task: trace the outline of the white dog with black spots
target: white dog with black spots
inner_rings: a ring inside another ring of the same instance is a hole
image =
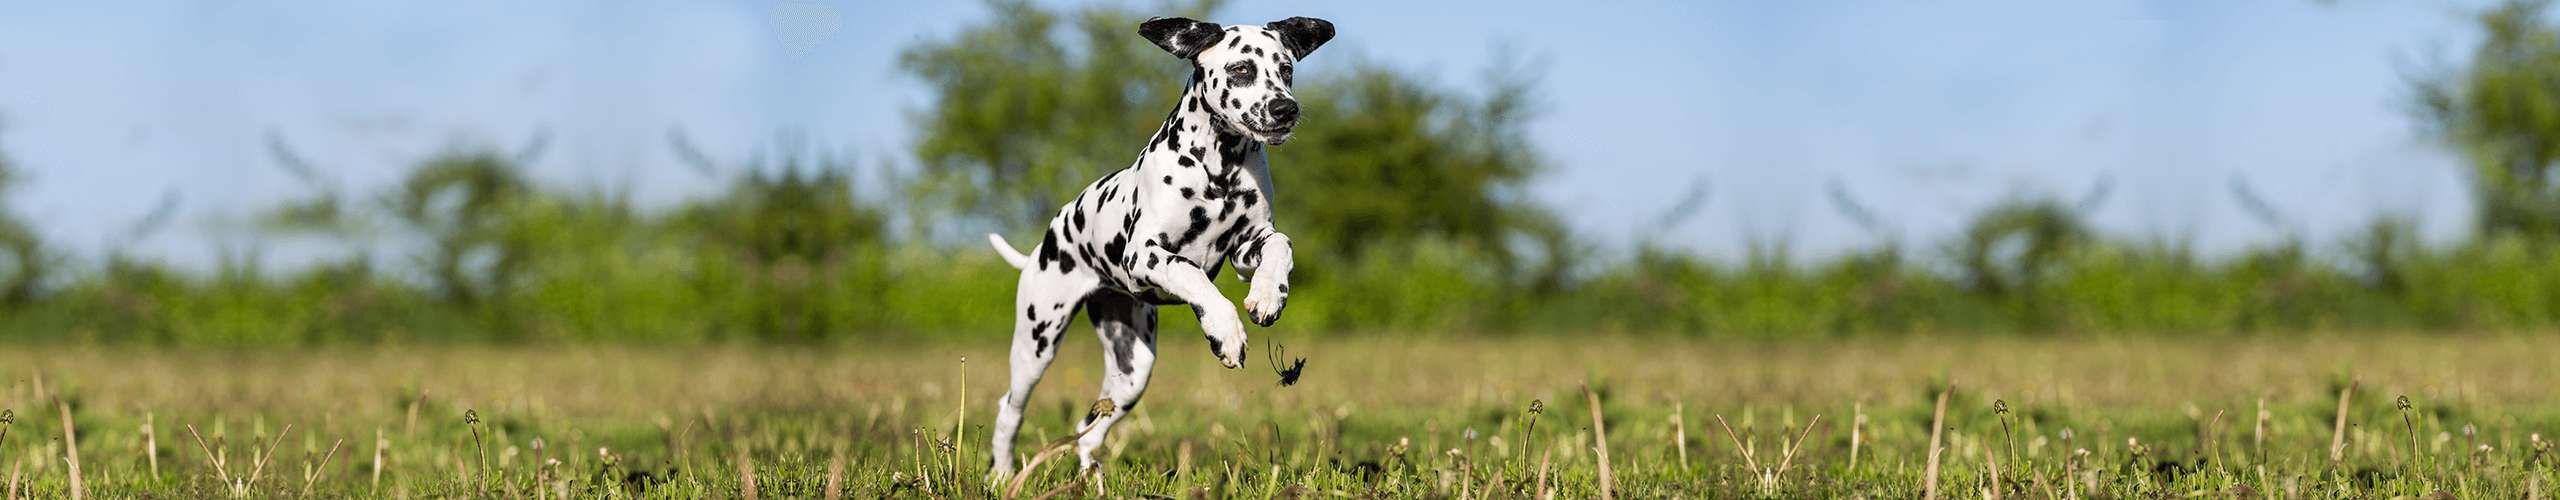
[[[1334,36],[1332,24],[1320,19],[1295,17],[1258,26],[1227,26],[1181,18],[1157,18],[1141,23],[1138,34],[1195,68],[1184,94],[1131,166],[1107,175],[1086,188],[1049,223],[1031,256],[1016,251],[999,236],[989,235],[990,243],[1020,271],[1015,308],[1019,312],[1012,337],[1009,388],[997,404],[989,480],[1002,480],[1014,472],[1013,444],[1026,405],[1078,308],[1085,310],[1105,347],[1105,374],[1100,393],[1116,410],[1092,414],[1077,427],[1080,470],[1099,487],[1099,466],[1095,454],[1113,424],[1133,410],[1145,390],[1156,355],[1156,306],[1190,304],[1217,359],[1232,370],[1245,362],[1247,339],[1235,307],[1211,282],[1221,266],[1231,263],[1251,287],[1243,303],[1254,322],[1267,327],[1278,319],[1287,300],[1292,262],[1290,239],[1272,226],[1272,179],[1263,147],[1287,142],[1299,119],[1299,107],[1290,90],[1295,64]]]

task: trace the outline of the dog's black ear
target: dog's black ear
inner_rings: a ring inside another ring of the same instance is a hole
[[[1290,50],[1296,59],[1303,59],[1335,36],[1334,26],[1329,21],[1306,17],[1293,17],[1287,19],[1266,24],[1266,28],[1278,33],[1284,46]]]
[[[1165,51],[1181,58],[1190,59],[1204,49],[1213,46],[1222,39],[1225,33],[1220,25],[1186,18],[1168,18],[1156,17],[1144,22],[1139,26],[1139,34]]]

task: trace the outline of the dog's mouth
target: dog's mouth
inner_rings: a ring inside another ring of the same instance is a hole
[[[1250,126],[1245,128],[1262,142],[1271,145],[1280,145],[1291,139],[1294,125],[1268,127]]]

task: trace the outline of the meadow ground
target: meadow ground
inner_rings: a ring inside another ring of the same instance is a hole
[[[1247,370],[1223,370],[1193,338],[1167,337],[1152,391],[1107,444],[1109,497],[1598,497],[1604,481],[1618,497],[1922,497],[2147,497],[2182,496],[2548,498],[2560,483],[2550,442],[2560,438],[2560,342],[2550,335],[2397,336],[2141,339],[1925,338],[1748,342],[1619,337],[1287,339],[1288,356],[1309,359],[1299,384],[1280,387],[1259,345]],[[64,498],[75,485],[96,497],[561,497],[1003,497],[983,484],[988,415],[1006,369],[997,338],[980,342],[812,347],[392,347],[279,351],[181,351],[102,347],[0,347],[0,405],[11,417],[0,440],[0,475],[17,498]],[[1101,349],[1081,338],[1067,343],[1033,404],[1020,444],[1025,456],[1070,433],[1096,391]],[[1020,495],[1086,495],[1068,455],[1026,473]],[[1600,399],[1606,446],[1597,443],[1590,397]]]

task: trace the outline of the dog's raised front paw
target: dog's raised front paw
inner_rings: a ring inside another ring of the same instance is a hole
[[[1232,309],[1220,314],[1207,314],[1200,317],[1202,328],[1213,352],[1226,368],[1233,369],[1243,366],[1248,342],[1239,319],[1233,314]]]
[[[1254,323],[1260,326],[1269,327],[1279,319],[1287,301],[1287,284],[1280,284],[1272,287],[1255,286],[1244,301],[1247,311]]]

